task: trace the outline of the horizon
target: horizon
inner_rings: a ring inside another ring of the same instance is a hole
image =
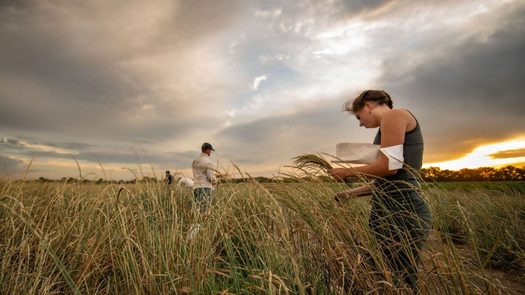
[[[155,180],[161,182],[165,180],[163,171],[159,171],[155,174],[147,172],[140,176],[140,168],[136,168],[136,170],[126,167],[125,170],[133,170],[133,175],[138,176],[135,178],[123,178],[125,179],[108,178],[98,177],[101,175],[96,175],[93,173],[83,174],[81,178],[79,174],[71,176],[64,176],[56,178],[51,178],[35,175],[32,177],[27,177],[27,175],[22,175],[18,177],[0,176],[0,180],[9,181],[38,181],[42,180],[47,181],[60,181],[69,180],[95,182],[101,181],[106,182],[124,182],[150,180],[154,179]],[[443,172],[450,171],[456,173],[460,173],[463,171],[482,171],[486,169],[494,169],[494,171],[500,171],[508,168],[525,169],[525,163],[519,163],[515,165],[485,166],[474,168],[449,169],[432,166],[421,168],[422,174],[426,171],[430,171],[435,168]],[[229,180],[256,179],[282,179],[295,178],[286,173],[281,174],[276,174],[269,176],[258,176],[234,174],[235,175],[224,175],[222,176]],[[488,176],[489,178],[481,180],[484,181],[524,181],[520,178],[502,179],[492,179]],[[461,179],[459,180],[443,180],[446,181],[460,181],[458,182],[471,181],[475,182],[480,180],[471,180]],[[186,175],[182,173],[177,171],[173,175]],[[422,180],[426,180],[424,176]],[[426,176],[429,177],[436,177],[434,176]],[[309,176],[303,176],[307,178]]]
[[[129,172],[128,177],[118,179],[104,176],[107,174],[106,169],[102,163],[99,163],[99,175],[96,171],[82,170],[81,166],[77,161],[73,159],[77,174],[75,175],[69,175],[52,178],[36,175],[29,167],[22,175],[11,177],[4,175],[13,180],[34,180],[43,179],[55,181],[69,178],[78,179],[83,179],[91,181],[95,181],[102,179],[105,181],[122,181],[139,180],[149,178],[160,180],[164,180],[164,170],[152,169],[153,165],[146,163],[138,163],[134,167],[121,167],[120,170],[125,170]],[[472,170],[477,170],[491,168],[498,170],[507,167],[514,167],[520,169],[525,168],[525,161],[515,162],[509,164],[505,161],[501,162],[497,161],[494,165],[472,165],[471,158],[477,154],[474,151],[461,158],[442,162],[443,163],[423,163],[422,170],[437,168],[443,171],[449,171],[458,172],[465,169]],[[276,170],[279,172],[268,175],[259,175],[241,176],[234,167],[235,171],[222,169],[221,173],[228,178],[235,179],[264,177],[269,178],[276,177],[280,177],[293,170],[290,165],[285,165],[288,169],[284,172],[281,166]],[[173,175],[180,175],[192,178],[191,169],[169,171]],[[474,150],[486,149],[487,146],[480,146]],[[320,155],[329,161],[328,155]],[[242,171],[242,167],[239,167],[244,174],[247,171]],[[480,161],[480,163],[488,163],[485,161]],[[494,147],[494,144],[487,147]],[[512,144],[517,141],[511,141]]]
[[[79,176],[77,161],[84,174],[111,179],[125,179],[133,176],[129,169],[138,171],[140,166],[161,176],[165,170],[178,171],[190,177],[191,162],[199,153],[202,142],[211,142],[218,152],[211,155],[221,171],[235,171],[233,163],[252,176],[270,176],[284,170],[294,156],[311,153],[334,154],[338,142],[372,142],[377,130],[362,129],[352,115],[341,112],[341,105],[365,89],[383,89],[391,95],[395,107],[409,109],[421,124],[425,142],[424,165],[455,170],[485,166],[522,165],[525,161],[525,86],[521,80],[525,73],[525,2],[516,0],[446,1],[435,3],[415,3],[411,1],[242,1],[234,0],[217,5],[214,1],[187,2],[165,0],[116,2],[87,1],[80,3],[59,0],[51,3],[32,0],[23,2],[9,1],[0,3],[0,135],[0,176],[13,177],[22,175],[31,162],[30,176],[52,178]]]

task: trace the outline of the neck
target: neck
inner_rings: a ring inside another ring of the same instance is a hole
[[[378,105],[380,106],[376,106],[373,110],[372,108],[372,113],[377,119],[379,123],[381,123],[383,116],[386,112],[390,111],[391,109],[385,105]]]

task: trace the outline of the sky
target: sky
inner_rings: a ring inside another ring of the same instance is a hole
[[[366,89],[383,89],[390,94],[396,107],[409,109],[417,118],[423,131],[425,143],[424,164],[452,169],[525,162],[525,54],[525,1],[498,0],[390,1],[339,0],[275,1],[233,0],[229,1],[123,0],[61,1],[1,0],[0,5],[0,175],[12,177],[72,177],[130,179],[134,173],[161,177],[165,169],[190,175],[191,161],[199,155],[202,142],[211,142],[216,150],[211,156],[221,172],[235,172],[234,164],[252,176],[271,176],[286,168],[295,156],[306,153],[334,153],[338,142],[371,142],[377,130],[360,128],[354,116],[341,111],[343,103]]]

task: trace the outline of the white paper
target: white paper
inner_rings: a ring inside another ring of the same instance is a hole
[[[394,170],[401,169],[403,166],[404,159],[403,154],[403,145],[398,145],[394,146],[391,146],[378,149],[388,158],[388,169],[390,170]]]
[[[344,163],[367,164],[371,163],[378,159],[380,155],[379,145],[376,145],[368,143],[338,143],[336,146],[336,157],[340,159],[340,161],[331,161],[333,162]]]

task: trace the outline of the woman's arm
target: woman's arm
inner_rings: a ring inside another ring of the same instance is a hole
[[[340,202],[346,199],[351,198],[365,196],[370,194],[371,193],[371,189],[369,185],[364,185],[359,187],[340,192],[336,194],[335,193],[334,199],[338,202]]]
[[[405,133],[410,119],[404,111],[396,109],[386,113],[384,115],[381,122],[381,148],[399,145],[403,145],[405,138]],[[330,169],[328,172],[338,179],[343,179],[360,174],[367,174],[382,177],[393,175],[398,171],[396,170],[388,170],[388,159],[382,152],[379,158],[375,161],[369,164],[363,166],[352,168],[338,168]]]

